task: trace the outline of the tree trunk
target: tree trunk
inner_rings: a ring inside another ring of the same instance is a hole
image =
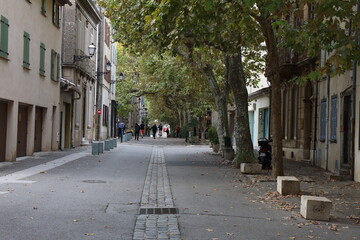
[[[217,108],[218,114],[218,119],[217,130],[219,141],[221,148],[221,150],[224,146],[224,137],[226,137],[230,136],[229,133],[228,121],[227,102],[228,92],[227,90],[223,91],[220,91],[220,89],[216,81],[213,71],[212,67],[210,65],[206,65],[203,69],[209,83],[210,89],[211,89],[215,99],[215,103]]]
[[[248,113],[248,95],[246,85],[246,80],[243,69],[242,58],[242,51],[240,46],[237,53],[230,55],[226,55],[226,66],[228,74],[227,79],[229,83],[231,89],[234,96],[234,102],[236,107],[235,112],[235,122],[234,135],[236,142],[236,158],[237,163],[246,162],[256,162],[253,151],[253,146],[250,133]]]
[[[282,81],[280,73],[279,57],[278,52],[279,50],[277,44],[276,39],[273,28],[270,20],[263,18],[259,18],[258,20],[261,26],[265,39],[266,45],[268,52],[266,63],[266,74],[269,79],[271,83],[271,93],[272,91],[271,100],[271,108],[272,140],[273,140],[272,147],[272,167],[273,165],[272,173],[273,177],[282,176],[284,175],[283,162],[283,149],[282,142],[283,134],[281,114],[281,87]]]

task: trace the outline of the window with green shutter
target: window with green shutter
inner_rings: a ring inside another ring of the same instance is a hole
[[[53,24],[55,24],[58,28],[60,25],[60,6],[58,2],[56,1],[58,0],[53,0],[52,13],[52,20]]]
[[[41,0],[41,13],[44,15],[46,15],[46,0]]]
[[[29,53],[30,55],[30,35],[26,32],[24,32],[23,39],[24,43],[23,48],[23,67],[27,68],[28,69],[30,68],[30,64],[29,57],[30,59]]]
[[[56,80],[58,80],[59,82],[60,78],[61,65],[61,61],[60,54],[57,54],[57,67]]]
[[[39,74],[43,76],[45,76],[45,50],[46,52],[45,44],[41,43],[40,46],[40,61]]]
[[[51,78],[52,80],[56,80],[55,77],[55,61],[56,53],[52,48],[51,53],[51,72],[50,76],[51,74]]]
[[[0,23],[0,57],[7,58],[8,58],[9,55],[8,50],[8,38],[9,24],[8,19],[3,16],[1,16]]]

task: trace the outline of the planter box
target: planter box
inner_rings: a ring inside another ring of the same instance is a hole
[[[241,173],[248,174],[258,174],[262,172],[262,165],[257,163],[241,163],[240,166]]]

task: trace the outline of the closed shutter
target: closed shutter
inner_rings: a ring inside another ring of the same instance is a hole
[[[331,120],[330,125],[331,123],[330,129],[331,133],[330,134],[330,140],[332,141],[336,141],[337,139],[336,129],[337,127],[337,97],[335,96],[336,97],[332,97],[331,102]]]
[[[30,63],[29,58],[30,58],[29,54],[30,50],[30,35],[26,32],[24,32],[23,38],[24,42],[23,51],[23,67],[30,69]]]
[[[327,103],[326,99],[321,101],[321,107],[320,124],[320,141],[325,141],[326,135],[326,115]]]
[[[46,13],[46,4],[45,6],[46,0],[41,0],[41,13],[45,15]]]
[[[51,73],[50,73],[52,81],[53,80],[55,80],[55,56],[56,54],[54,50],[52,48],[51,53]]]
[[[8,19],[2,16],[1,15],[0,34],[0,56],[6,58],[8,58],[9,55],[8,50],[8,34],[9,26]]]
[[[46,49],[44,44],[42,42],[40,45],[40,64],[39,73],[40,75],[45,76],[45,53]]]
[[[61,66],[61,61],[60,54],[57,54],[57,69],[56,80],[60,80],[60,76]]]

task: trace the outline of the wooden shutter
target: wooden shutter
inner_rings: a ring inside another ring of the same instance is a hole
[[[9,55],[8,50],[8,34],[9,26],[8,19],[2,16],[1,15],[0,32],[0,56],[6,58],[8,58]]]
[[[57,67],[56,80],[60,80],[61,63],[61,61],[60,54],[57,54]]]
[[[24,32],[23,38],[24,42],[23,51],[23,67],[30,69],[28,68],[30,68],[30,64],[29,60],[30,56],[29,57],[30,47],[30,35],[26,32]]]
[[[326,117],[327,103],[326,99],[321,101],[321,106],[320,125],[320,141],[325,141],[326,135]]]
[[[55,57],[56,53],[52,48],[51,53],[51,71],[50,75],[52,80],[55,80]]]
[[[330,125],[330,140],[332,141],[336,141],[337,139],[336,129],[337,127],[337,97],[335,96],[331,98],[331,116]]]
[[[45,44],[41,43],[40,46],[40,66],[39,71],[40,75],[45,76],[45,50],[46,52]]]

